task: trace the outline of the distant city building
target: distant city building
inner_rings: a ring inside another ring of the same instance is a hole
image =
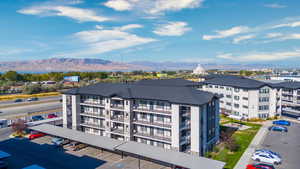
[[[204,75],[208,73],[206,71],[199,63],[198,66],[193,70],[193,74],[200,75]]]
[[[267,83],[239,76],[211,75],[204,81],[201,90],[208,91],[217,94],[221,96],[220,103],[221,112],[227,114],[237,116],[245,119],[258,118],[264,118],[262,119],[273,117],[277,115],[281,115],[281,90]]]
[[[219,97],[212,93],[198,90],[193,88],[199,88],[199,83],[180,79],[168,79],[164,80],[144,80],[134,83],[129,83],[125,84],[119,83],[100,83],[67,91],[63,95],[63,126],[84,132],[126,141],[131,140],[164,148],[203,156],[219,139]]]
[[[269,79],[271,80],[286,81],[295,81],[300,82],[300,76],[298,75],[279,75],[277,76],[270,76]]]

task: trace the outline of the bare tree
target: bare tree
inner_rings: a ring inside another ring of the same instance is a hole
[[[13,131],[17,134],[18,134],[18,135],[23,133],[27,127],[27,126],[24,120],[20,120],[20,119],[15,122],[11,124],[13,125],[11,125]]]

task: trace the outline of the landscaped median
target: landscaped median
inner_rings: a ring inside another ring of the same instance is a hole
[[[34,97],[41,97],[56,96],[60,95],[60,93],[58,92],[49,92],[47,93],[30,94],[20,94],[4,95],[0,95],[0,101],[4,101],[18,99],[24,99]]]
[[[225,169],[233,169],[240,158],[248,147],[252,140],[254,138],[261,126],[262,125],[254,123],[246,122],[242,122],[225,118],[222,118],[221,123],[221,142],[214,148],[213,152],[208,153],[207,156],[213,159],[222,161],[227,163],[226,164]],[[228,127],[223,125],[230,123],[238,125],[242,125],[247,129],[239,130],[232,130]]]

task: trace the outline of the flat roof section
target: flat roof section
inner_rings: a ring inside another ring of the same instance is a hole
[[[224,162],[213,160],[206,158],[175,151],[140,143],[132,141],[122,141],[110,138],[103,136],[99,136],[86,133],[66,128],[58,127],[53,125],[47,124],[36,125],[28,128],[30,129],[51,135],[69,139],[75,141],[79,142],[96,147],[102,148],[107,150],[116,151],[137,155],[146,158],[174,165],[191,169],[199,169],[200,166],[203,169],[221,169],[225,166]]]
[[[137,155],[151,159],[183,167],[191,169],[222,169],[225,165],[225,163],[220,161],[213,160],[206,158],[175,151],[153,146],[141,143],[130,141],[115,148],[117,150]]]
[[[97,147],[104,148],[104,149],[113,151],[115,150],[114,148],[119,145],[124,143],[126,142],[114,139],[113,139],[103,136],[99,136],[86,133],[66,128],[54,126],[55,125],[45,124],[40,124],[42,125],[33,126],[28,128],[30,129],[44,133],[55,136],[68,139],[86,144]]]

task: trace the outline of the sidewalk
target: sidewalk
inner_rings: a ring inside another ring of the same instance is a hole
[[[254,153],[255,149],[257,149],[260,144],[263,140],[268,131],[268,127],[271,126],[272,122],[270,121],[266,121],[257,133],[248,147],[241,157],[238,162],[235,166],[234,169],[245,169],[247,164],[249,164],[249,162],[253,153]]]

